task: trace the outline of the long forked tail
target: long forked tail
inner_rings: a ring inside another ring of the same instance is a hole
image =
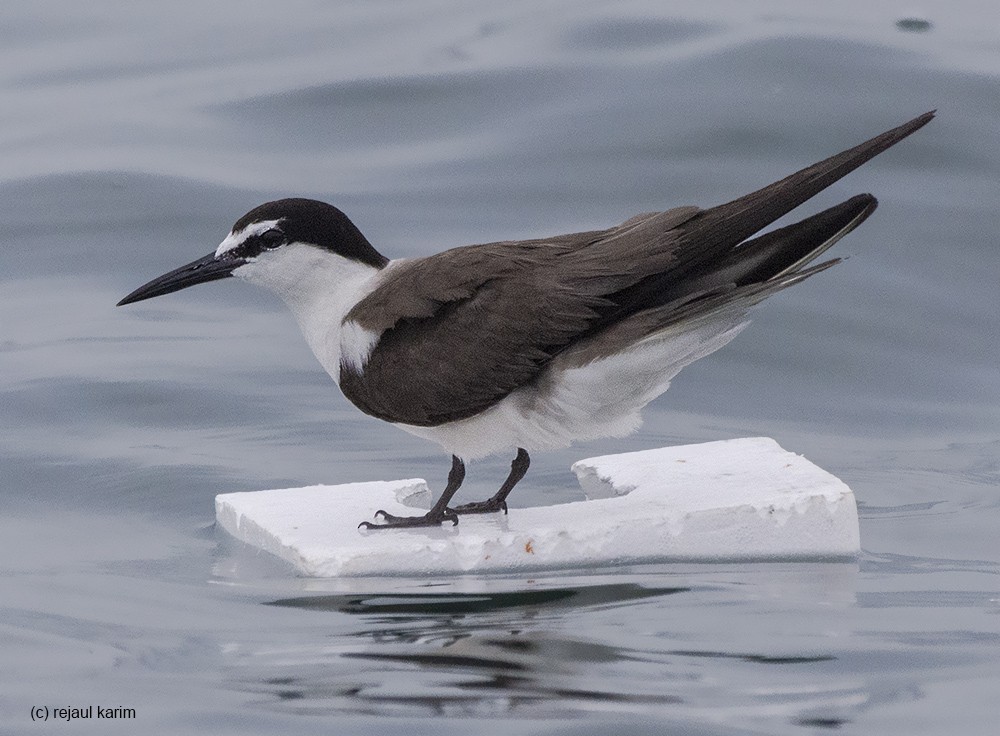
[[[644,280],[619,294],[619,315],[680,300],[686,301],[700,294],[781,280],[787,286],[802,279],[786,280],[782,278],[799,272],[867,218],[877,208],[877,200],[870,194],[862,194],[796,223],[748,240],[753,235],[850,172],[928,123],[935,115],[932,111],[850,149],[819,162],[770,185],[725,204],[702,211],[679,226],[677,260],[668,271]]]
[[[931,111],[854,147],[812,165],[761,189],[724,204],[704,211],[685,224],[683,239],[697,244],[699,254],[716,256],[719,248],[728,249],[748,238],[874,157],[886,150],[925,125],[933,119],[936,111]]]
[[[743,313],[750,307],[776,292],[795,284],[840,262],[838,257],[812,266],[808,265],[864,221],[877,208],[877,201],[870,194],[862,194],[796,223],[742,243],[717,268],[706,274],[686,281],[684,293],[673,302],[662,307],[661,328],[668,325],[708,318],[722,310]]]
[[[660,327],[686,319],[706,317],[728,306],[745,308],[838,262],[838,258],[813,266],[808,265],[861,223],[877,208],[877,200],[870,194],[861,194],[791,225],[751,238],[757,232],[867,161],[928,123],[935,115],[931,111],[859,145],[817,163],[768,186],[720,206],[698,212],[677,227],[676,259],[668,270],[646,278],[614,295],[615,307],[605,315],[595,331],[645,310],[655,310],[657,316],[649,322]]]
[[[774,280],[799,271],[825,252],[843,237],[860,225],[877,207],[877,200],[871,194],[862,194],[791,225],[775,230],[740,244],[726,253],[701,275],[687,279],[687,292],[714,288],[724,284],[742,285]]]

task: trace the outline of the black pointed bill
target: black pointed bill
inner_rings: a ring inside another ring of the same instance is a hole
[[[231,276],[233,270],[247,262],[243,259],[233,256],[218,258],[213,253],[156,278],[135,290],[120,301],[117,306],[124,305],[171,293],[198,284],[213,281]]]

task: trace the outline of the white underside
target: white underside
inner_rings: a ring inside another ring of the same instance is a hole
[[[532,386],[515,391],[489,410],[474,417],[434,427],[423,427],[401,424],[394,425],[412,434],[436,442],[448,452],[468,460],[498,453],[511,453],[520,447],[530,451],[563,448],[575,442],[628,435],[641,427],[641,409],[669,388],[670,382],[683,367],[725,346],[750,323],[742,312],[717,315],[717,319],[687,327],[681,326],[658,334],[627,350],[577,368],[551,368]]]

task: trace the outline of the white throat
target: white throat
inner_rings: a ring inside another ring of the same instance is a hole
[[[380,270],[311,245],[300,243],[290,243],[272,251],[266,251],[233,271],[234,276],[269,289],[280,297],[293,313],[308,344],[324,368],[339,385],[341,362],[359,369],[365,364],[380,335],[364,329],[355,323],[343,321],[351,308],[375,288]]]

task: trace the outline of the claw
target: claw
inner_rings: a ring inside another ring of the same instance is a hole
[[[379,529],[419,527],[440,526],[446,521],[452,521],[453,525],[458,525],[458,516],[452,509],[447,508],[439,513],[429,512],[423,516],[407,517],[396,516],[388,513],[383,510],[376,512],[375,516],[382,519],[386,523],[378,524],[366,521],[361,522],[358,528],[368,530]]]
[[[459,524],[458,514],[447,505],[460,486],[465,474],[464,464],[459,457],[452,455],[452,468],[449,474],[447,486],[434,506],[424,516],[408,517],[403,517],[392,515],[380,509],[373,515],[386,523],[378,524],[365,521],[360,523],[358,528],[367,530],[397,528],[436,526],[440,526],[446,521],[450,521],[455,525]]]

